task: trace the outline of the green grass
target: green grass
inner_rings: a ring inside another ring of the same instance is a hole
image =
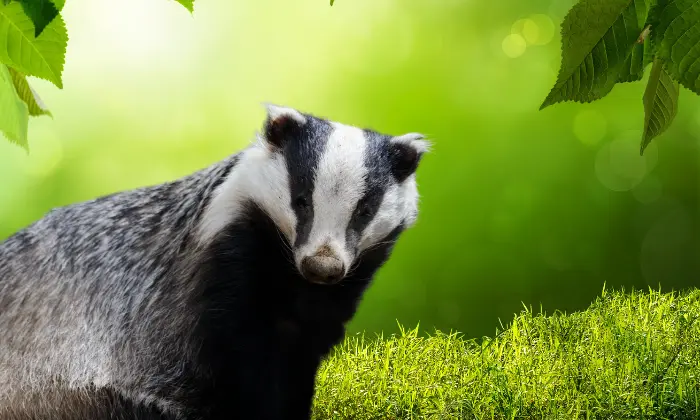
[[[587,310],[568,314],[557,313],[550,315],[537,314],[528,309],[516,316],[511,324],[494,338],[466,341],[457,334],[436,333],[424,338],[415,330],[402,330],[401,334],[387,338],[370,339],[360,335],[349,337],[323,364],[318,374],[314,419],[691,419],[700,418],[700,320],[700,290],[685,293],[635,292],[630,293],[606,292]]]

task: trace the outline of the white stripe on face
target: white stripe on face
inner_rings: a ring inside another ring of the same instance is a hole
[[[313,197],[314,216],[308,241],[296,253],[295,257],[298,264],[304,257],[312,255],[320,248],[326,245],[341,259],[347,270],[352,264],[354,257],[352,250],[347,249],[346,240],[347,228],[357,203],[364,194],[367,171],[364,163],[367,140],[363,131],[359,128],[333,123],[333,131],[329,137],[325,149],[315,173]]]

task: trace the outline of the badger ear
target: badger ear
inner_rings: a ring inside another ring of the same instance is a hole
[[[265,104],[267,115],[263,131],[263,138],[267,144],[276,149],[282,149],[287,139],[303,127],[307,121],[306,117],[298,111],[291,108],[279,106],[271,104]]]
[[[421,133],[410,133],[401,136],[393,137],[390,141],[390,154],[392,169],[394,175],[398,182],[402,182],[408,177],[415,172],[422,157],[429,149],[430,144]]]

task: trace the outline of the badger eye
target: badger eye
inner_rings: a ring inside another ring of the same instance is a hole
[[[362,218],[367,218],[371,216],[372,214],[372,210],[368,202],[364,201],[359,204],[358,209],[358,216]]]
[[[300,195],[295,198],[293,203],[296,208],[302,210],[306,210],[310,207],[309,202],[309,200],[304,195]]]

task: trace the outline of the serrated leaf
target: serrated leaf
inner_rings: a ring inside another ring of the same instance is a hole
[[[30,75],[45,79],[54,83],[57,87],[62,88],[62,75],[68,38],[63,20],[59,15],[47,26],[39,37],[34,37],[34,26],[23,10],[21,5],[15,1],[5,6],[0,6],[0,57],[0,61],[26,75]]]
[[[59,12],[63,9],[65,1],[66,0],[51,0]]]
[[[13,84],[18,95],[27,106],[28,110],[30,116],[38,116],[45,115],[52,116],[49,110],[48,110],[39,96],[29,84],[25,76],[10,67],[9,72],[12,78]]]
[[[185,8],[191,12],[193,12],[193,6],[194,0],[174,0],[176,1],[185,7]]]
[[[671,124],[677,113],[678,107],[679,89],[679,85],[668,73],[665,68],[663,60],[657,58],[654,61],[645,93],[643,99],[645,111],[645,120],[643,137],[640,151],[643,155],[644,150],[653,139],[663,133]]]
[[[642,44],[637,43],[633,46],[632,52],[625,61],[620,71],[618,82],[625,83],[639,81],[643,78],[644,72],[647,67],[653,60],[653,56],[651,43],[648,39]]]
[[[7,66],[0,64],[0,130],[10,141],[15,143],[26,149],[28,147],[27,142],[27,136],[29,113],[26,105],[19,97],[16,92],[9,72]]]
[[[658,43],[658,56],[664,60],[668,72],[684,86],[697,94],[700,94],[700,0],[659,0],[657,17],[658,23],[655,36]]]
[[[582,0],[569,11],[562,24],[562,62],[556,84],[542,104],[541,109],[553,104],[566,101],[589,102],[601,98],[611,91],[617,82],[621,69],[643,30],[649,10],[651,0]]]
[[[25,13],[32,21],[35,27],[35,37],[38,37],[49,23],[57,16],[59,12],[57,8],[51,0],[17,0],[22,6]]]

